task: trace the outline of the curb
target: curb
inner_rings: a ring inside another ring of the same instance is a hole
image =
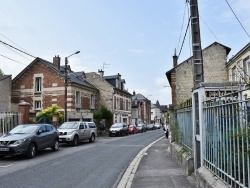
[[[146,151],[154,144],[165,137],[166,136],[162,136],[162,137],[156,140],[148,145],[140,151],[137,155],[132,161],[127,168],[120,181],[117,187],[118,188],[130,188],[132,184],[133,179],[139,164],[142,157],[147,154]]]

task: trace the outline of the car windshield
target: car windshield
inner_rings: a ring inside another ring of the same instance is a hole
[[[78,127],[78,123],[74,122],[66,122],[62,124],[59,128],[60,129],[77,129]]]
[[[33,125],[28,125],[30,126],[24,125],[20,125],[16,127],[9,132],[9,133],[14,134],[26,134],[35,133],[38,127],[39,126]]]
[[[123,124],[121,123],[116,123],[111,126],[113,128],[118,128],[123,126]]]
[[[138,124],[137,126],[140,127],[142,127],[142,124]]]

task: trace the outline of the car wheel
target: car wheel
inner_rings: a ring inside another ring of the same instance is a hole
[[[58,151],[59,149],[59,144],[58,139],[56,139],[53,146],[51,147],[52,151]]]
[[[93,134],[92,133],[90,139],[89,137],[89,142],[92,143],[95,139],[95,135]]]
[[[28,149],[27,157],[30,158],[34,158],[36,155],[36,148],[35,144],[32,143],[32,145],[31,143]]]
[[[75,146],[77,146],[79,142],[79,139],[77,135],[75,135],[73,139],[72,145]]]

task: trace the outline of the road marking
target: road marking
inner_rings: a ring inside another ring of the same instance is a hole
[[[0,166],[0,168],[4,168],[12,166],[14,164],[9,164],[11,165]]]

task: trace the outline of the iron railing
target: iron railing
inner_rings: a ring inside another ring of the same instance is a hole
[[[193,133],[192,116],[192,106],[188,107],[180,109],[177,110],[177,126],[178,130],[177,132],[178,136],[178,141],[186,150],[192,154],[193,152],[193,142],[192,144],[193,138]]]
[[[22,114],[18,113],[13,113],[3,112],[1,113],[0,114],[0,135],[3,134],[7,133],[21,122]]]
[[[246,187],[250,187],[250,154],[249,143],[250,129],[249,125],[250,121],[250,99],[243,96],[243,90],[240,91],[235,92],[207,100],[206,99],[203,103],[204,124],[203,139],[204,146],[203,153],[203,158],[204,166],[206,167],[214,174],[226,183],[231,187],[241,188]]]

